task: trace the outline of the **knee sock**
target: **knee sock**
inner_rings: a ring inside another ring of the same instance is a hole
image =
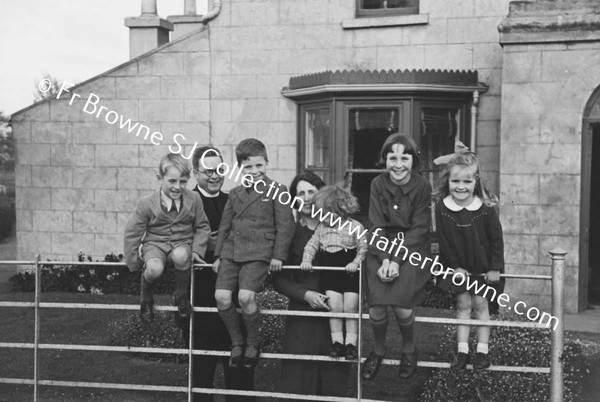
[[[351,344],[355,346],[357,345],[358,335],[357,333],[346,333],[346,335],[345,344],[347,345]]]
[[[414,338],[414,311],[408,317],[401,319],[396,316],[397,323],[403,338],[403,353],[410,353],[414,352],[415,347]]]
[[[373,332],[373,336],[375,344],[375,352],[379,355],[383,355],[386,351],[386,339],[388,320],[387,315],[380,320],[376,320],[371,317],[371,323]]]
[[[260,310],[257,309],[254,313],[248,314],[242,311],[242,315],[246,329],[247,333],[246,341],[247,345],[251,345],[258,346],[260,342],[260,332],[259,334],[260,326]]]
[[[181,270],[175,269],[174,272],[176,288],[175,294],[178,296],[187,295],[190,285],[191,273],[191,269]]]
[[[331,332],[331,338],[332,344],[336,342],[341,343],[339,344],[344,344],[344,336],[343,332]]]
[[[144,302],[148,302],[152,300],[153,298],[153,290],[154,284],[146,280],[144,273],[145,272],[142,272],[141,277],[141,301]]]
[[[231,337],[232,345],[244,345],[244,340],[241,328],[240,318],[238,314],[234,305],[232,305],[227,309],[223,310],[219,310],[219,314],[221,318]]]
[[[477,346],[477,353],[489,354],[488,353],[488,344],[486,343],[478,343]]]

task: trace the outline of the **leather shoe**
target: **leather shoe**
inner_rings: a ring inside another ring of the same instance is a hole
[[[361,373],[362,378],[368,380],[374,379],[377,375],[382,361],[385,355],[379,355],[372,351],[371,351],[367,358],[362,366]]]
[[[410,378],[415,372],[417,367],[417,363],[418,353],[416,347],[412,353],[403,353],[401,359],[399,370],[399,377],[403,379]]]
[[[244,369],[250,370],[254,368],[258,363],[258,362],[260,355],[260,349],[258,346],[252,345],[247,345],[244,358],[244,363],[243,365]],[[256,353],[248,353],[249,349],[251,352],[253,348],[255,352]]]
[[[454,356],[450,366],[451,369],[457,370],[461,370],[466,369],[466,366],[469,362],[469,355],[465,353],[459,352],[455,354],[454,355]]]
[[[355,345],[351,344],[347,344],[345,348],[345,359],[348,360],[356,360],[358,357],[358,353],[357,348]]]
[[[140,305],[140,318],[142,322],[148,324],[153,322],[154,318],[154,314],[153,307],[154,302],[155,301],[152,300],[148,301],[142,301]]]
[[[478,370],[482,369],[486,369],[490,367],[491,363],[491,361],[488,354],[477,352],[473,364],[473,368]]]
[[[337,358],[345,355],[344,346],[339,342],[334,342],[331,346],[329,350],[329,356],[333,358]]]
[[[174,297],[174,304],[178,309],[178,314],[180,318],[185,319],[189,318],[191,313],[191,306],[189,302],[189,296],[185,294],[176,294]]]
[[[231,353],[229,361],[229,367],[233,369],[239,369],[244,363],[244,356],[243,349],[242,345],[233,345],[231,348]]]

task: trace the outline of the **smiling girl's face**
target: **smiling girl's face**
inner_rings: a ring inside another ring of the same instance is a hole
[[[405,147],[401,144],[394,144],[392,147],[392,151],[386,155],[386,169],[390,172],[390,177],[393,183],[399,185],[407,184],[410,178],[413,162],[413,156],[405,152]]]
[[[477,176],[475,166],[453,166],[450,171],[449,178],[449,193],[457,204],[461,206],[468,206],[474,201],[474,193]]]

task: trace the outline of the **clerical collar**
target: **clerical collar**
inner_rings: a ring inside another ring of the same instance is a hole
[[[475,196],[472,202],[467,206],[461,206],[457,204],[454,200],[451,195],[449,195],[443,199],[443,202],[446,207],[451,210],[457,212],[463,209],[466,209],[470,211],[475,211],[479,209],[483,204],[479,197]]]
[[[197,184],[197,188],[204,197],[209,198],[215,198],[219,196],[220,192],[212,193],[207,192],[207,191],[198,185]]]

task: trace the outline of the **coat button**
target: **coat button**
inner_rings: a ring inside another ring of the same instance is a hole
[[[396,206],[395,204],[393,207],[394,210],[397,210],[398,208],[397,204]]]

